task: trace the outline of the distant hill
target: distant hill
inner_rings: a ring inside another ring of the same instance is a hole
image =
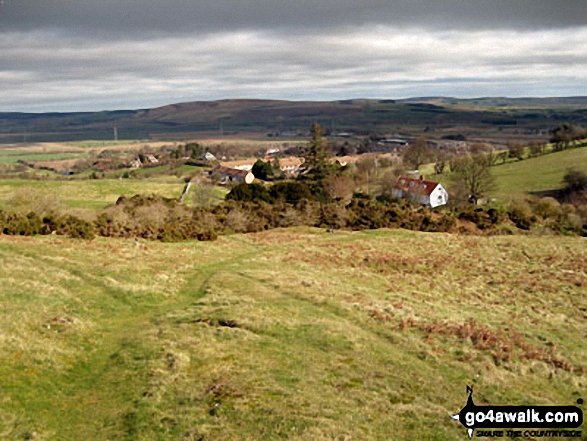
[[[491,107],[512,107],[535,108],[558,108],[563,107],[574,108],[583,108],[587,107],[587,97],[557,97],[535,98],[518,98],[496,97],[487,97],[468,99],[462,99],[447,97],[420,97],[418,98],[411,98],[399,101],[406,103],[427,103],[439,105],[457,105],[468,106]]]
[[[181,103],[150,109],[69,113],[0,113],[0,144],[28,141],[63,141],[87,139],[113,139],[115,126],[119,139],[179,139],[201,136],[218,136],[232,133],[270,135],[306,133],[312,122],[319,121],[327,130],[367,134],[393,132],[399,128],[424,127],[443,129],[456,126],[471,126],[492,128],[513,126],[535,130],[551,128],[563,121],[587,125],[587,97],[551,98],[493,98],[461,99],[442,97],[429,97],[401,100],[372,100],[362,99],[325,102],[236,99],[218,101]]]

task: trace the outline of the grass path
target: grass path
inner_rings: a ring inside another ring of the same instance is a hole
[[[482,238],[383,230],[330,235],[318,230],[301,228],[223,237],[216,242],[167,244],[108,239],[86,242],[57,238],[0,238],[1,278],[0,300],[4,306],[0,314],[0,434],[3,439],[91,440],[204,440],[463,439],[465,430],[447,417],[465,404],[464,385],[474,384],[478,401],[496,404],[571,404],[586,387],[587,353],[584,340],[573,337],[587,332],[584,322],[587,249],[577,239],[522,237]],[[499,338],[514,347],[509,360],[495,359],[493,347],[474,344],[475,334],[462,339],[450,328],[465,323],[473,317],[489,338]],[[574,368],[569,371],[534,356],[528,359],[516,344],[517,339],[542,352],[554,348],[553,354]]]

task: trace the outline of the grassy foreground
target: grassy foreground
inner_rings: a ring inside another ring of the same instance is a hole
[[[476,404],[545,404],[570,405],[585,394],[587,383],[587,247],[584,239],[560,237],[476,237],[383,230],[329,234],[316,229],[288,229],[256,234],[225,236],[214,242],[170,244],[109,239],[86,242],[54,237],[25,238],[0,236],[0,303],[0,439],[71,440],[267,440],[282,439],[309,440],[466,439],[464,428],[448,418],[466,403],[465,384],[475,385]]]

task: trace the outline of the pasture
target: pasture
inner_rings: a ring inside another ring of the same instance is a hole
[[[214,242],[163,243],[108,239],[87,242],[56,237],[0,237],[2,291],[0,318],[0,436],[4,439],[91,440],[266,440],[401,439],[464,440],[465,429],[448,417],[465,406],[465,385],[474,385],[477,404],[571,405],[586,393],[587,381],[586,313],[587,255],[584,239],[560,237],[474,237],[389,230],[327,233],[317,229],[299,228],[244,235],[223,236]]]
[[[554,190],[562,188],[563,177],[569,168],[575,168],[587,173],[587,148],[576,148],[548,154],[541,156],[520,161],[509,162],[505,164],[492,167],[491,172],[495,179],[495,190],[490,192],[490,196],[502,200],[524,198],[530,194]]]
[[[174,182],[160,182],[154,179],[144,180],[125,179],[77,180],[41,180],[19,179],[0,179],[0,206],[4,207],[14,198],[51,198],[57,205],[69,208],[99,210],[115,202],[121,196],[129,197],[138,194],[156,194],[170,198],[179,198],[185,183],[176,177]]]

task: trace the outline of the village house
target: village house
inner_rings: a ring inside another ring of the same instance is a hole
[[[291,157],[279,159],[279,167],[282,172],[289,175],[297,175],[299,172],[304,161],[304,158],[302,158],[291,156]]]
[[[448,201],[448,193],[440,183],[424,180],[422,176],[419,179],[400,176],[394,185],[392,191],[392,196],[394,197],[406,199],[423,205],[427,205],[433,208],[438,206],[445,205]]]
[[[212,153],[208,152],[207,152],[202,156],[202,160],[208,162],[212,162],[217,161],[217,159]]]
[[[218,174],[220,178],[220,184],[239,183],[245,183],[250,184],[254,181],[255,177],[251,171],[235,169],[223,166],[218,166],[210,171],[210,175]]]
[[[228,168],[240,170],[250,171],[257,160],[257,158],[249,158],[242,160],[226,161],[222,161],[220,165]]]
[[[159,163],[159,160],[153,155],[149,154],[144,156],[146,157],[146,158],[149,163],[154,164]]]

